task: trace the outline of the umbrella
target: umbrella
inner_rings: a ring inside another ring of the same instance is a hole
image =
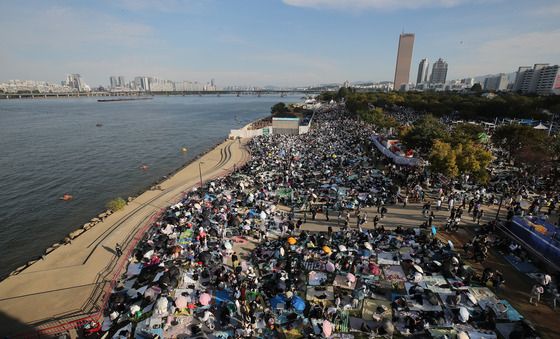
[[[211,295],[207,293],[202,293],[199,298],[199,302],[203,305],[205,305],[205,306],[209,304],[211,300]]]
[[[374,250],[373,249],[372,245],[370,244],[372,243],[366,242],[364,244],[365,248],[369,250],[370,251]]]
[[[459,312],[459,320],[464,323],[466,323],[469,319],[469,314],[468,310],[464,307],[460,307]]]
[[[526,210],[530,208],[530,205],[528,201],[521,201],[520,206],[521,208]]]
[[[346,252],[347,250],[346,246],[341,244],[341,245],[338,246],[339,250],[342,252]]]
[[[424,272],[422,268],[423,267],[418,266],[420,265],[414,264],[413,263],[413,268],[418,272],[423,274]]]
[[[331,247],[326,246],[323,246],[322,249],[326,254],[331,254],[332,252],[333,251],[329,248]]]
[[[188,301],[187,297],[183,296],[184,295],[179,295],[175,300],[175,304],[177,308],[182,309],[187,307]]]
[[[231,242],[228,241],[224,243],[224,245],[225,249],[229,250],[233,248],[231,247],[233,247]]]
[[[324,320],[322,326],[322,330],[325,337],[329,337],[332,333],[333,327],[332,329],[332,325],[328,320]]]
[[[346,275],[346,279],[352,283],[356,281],[356,277],[353,275],[355,274],[349,273]]]
[[[306,306],[305,302],[301,297],[297,296],[295,296],[292,300],[292,307],[298,312],[303,312]]]
[[[290,245],[295,245],[297,242],[297,240],[293,237],[289,237],[287,241]]]
[[[327,272],[331,272],[331,273],[335,271],[335,266],[332,262],[328,261],[330,262],[327,262],[326,267],[325,267]]]

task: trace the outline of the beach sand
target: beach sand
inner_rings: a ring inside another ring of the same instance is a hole
[[[16,275],[11,276],[0,282],[0,335],[10,335],[46,328],[96,313],[105,294],[104,291],[117,270],[127,259],[127,252],[161,210],[174,203],[181,198],[184,192],[199,185],[199,162],[203,181],[224,175],[246,162],[250,157],[244,146],[244,141],[227,140],[195,161],[180,170],[168,179],[159,184],[161,189],[147,191],[134,199],[122,210],[111,215],[67,244],[61,246]],[[121,244],[125,254],[118,259],[115,254],[115,243]]]

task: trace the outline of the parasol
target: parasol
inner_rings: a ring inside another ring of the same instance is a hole
[[[211,295],[207,293],[204,293],[200,295],[199,300],[200,303],[205,306],[209,304],[211,300]]]

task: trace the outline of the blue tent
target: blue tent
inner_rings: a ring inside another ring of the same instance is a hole
[[[285,304],[286,302],[286,297],[283,295],[279,294],[277,295],[271,299],[270,300],[270,304],[271,308],[276,309],[279,304]]]
[[[306,304],[304,300],[300,297],[298,296],[294,296],[291,303],[293,308],[298,312],[303,312],[306,306]]]

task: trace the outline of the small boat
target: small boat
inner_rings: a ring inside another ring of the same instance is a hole
[[[104,125],[100,123],[98,123],[97,122],[96,127],[101,127]]]
[[[182,147],[181,150],[182,154],[183,153],[189,152],[188,151],[187,147]]]

